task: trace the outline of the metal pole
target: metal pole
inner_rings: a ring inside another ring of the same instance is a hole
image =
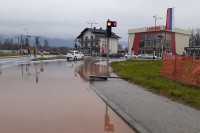
[[[166,39],[167,37],[166,36],[168,36],[166,35],[166,29],[165,30],[164,46],[165,46],[165,48],[166,48],[166,42],[167,40]],[[165,54],[166,54],[166,51],[165,51]],[[166,50],[166,49],[165,49]]]
[[[19,52],[21,55],[21,49],[20,42],[19,38],[20,39],[18,35],[18,48],[20,48],[20,52]]]
[[[35,56],[37,59],[37,52],[39,51],[37,51],[39,43],[39,37],[37,37],[39,36],[35,37],[36,41],[35,52]]]
[[[155,16],[155,29],[154,42],[154,47],[156,47],[156,24],[157,16]],[[153,60],[155,57],[155,48],[153,51]]]
[[[131,59],[133,58],[133,54],[132,56],[133,52],[133,45],[131,48]]]
[[[154,48],[156,45],[156,25],[157,19],[162,19],[159,15],[155,15],[153,16],[155,19],[155,28],[154,41]],[[154,49],[153,58],[155,58],[155,51]],[[160,54],[160,51],[159,52]]]
[[[107,37],[107,75],[109,78],[109,52],[110,54],[109,47],[109,37]]]
[[[1,52],[1,34],[0,36],[0,54]]]

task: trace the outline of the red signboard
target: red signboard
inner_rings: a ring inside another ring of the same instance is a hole
[[[147,31],[153,31],[160,30],[164,30],[164,27],[158,26],[155,27],[155,26],[151,27],[147,27]]]

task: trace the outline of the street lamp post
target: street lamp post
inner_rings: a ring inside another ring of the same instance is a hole
[[[26,29],[26,37],[25,41],[27,53],[26,55],[28,56],[28,50],[29,52],[28,48],[29,42],[28,37],[30,37],[28,34],[28,28],[24,28],[25,31]]]
[[[37,51],[39,43],[39,37],[37,36],[35,36],[36,42],[35,55],[33,56],[37,57]]]
[[[153,54],[153,58],[155,58],[155,54],[156,40],[156,27],[157,19],[162,19],[159,15],[155,15],[153,16],[155,20],[155,26],[154,31],[155,29],[154,39],[154,43]]]
[[[1,34],[0,36],[0,54],[1,52]]]
[[[24,28],[25,31],[26,29],[27,35],[28,37],[28,28]]]

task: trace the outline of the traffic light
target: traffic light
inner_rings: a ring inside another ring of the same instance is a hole
[[[115,21],[109,21],[108,19],[107,23],[107,27],[116,27],[117,26],[117,22]]]
[[[111,37],[112,33],[112,27],[116,27],[117,26],[117,22],[115,21],[110,21],[108,18],[107,25],[107,30],[106,28],[107,33],[107,37]]]

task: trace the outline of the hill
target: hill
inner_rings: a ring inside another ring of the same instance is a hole
[[[40,45],[44,45],[44,41],[46,38],[47,42],[48,40],[49,46],[58,47],[64,46],[67,47],[74,47],[74,39],[68,38],[64,39],[66,38],[55,38],[43,37],[39,37],[39,39]],[[3,43],[5,39],[9,38],[9,39],[13,38],[12,39],[14,43],[18,43],[20,41],[17,41],[21,39],[19,39],[20,37],[21,36],[11,35],[2,35],[1,33],[0,40]],[[32,46],[36,45],[35,44],[35,39],[34,37],[30,37],[29,40],[29,44]]]

